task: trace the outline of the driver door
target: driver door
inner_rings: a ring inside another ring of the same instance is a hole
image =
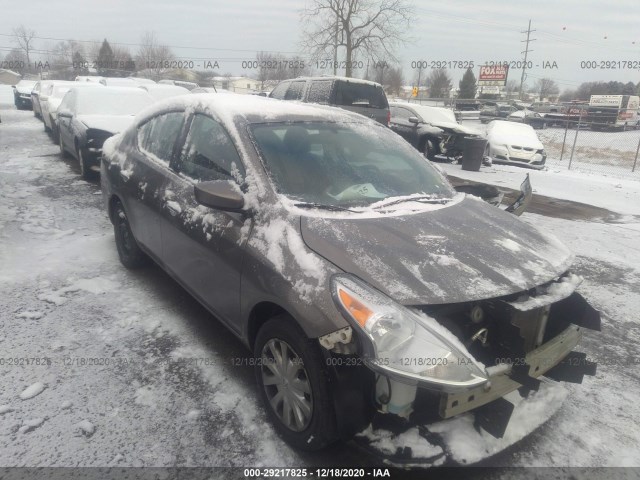
[[[194,196],[194,183],[221,179],[242,184],[245,173],[240,157],[229,135],[221,124],[208,115],[196,113],[191,120],[184,143],[177,153],[172,169],[175,173],[168,176],[164,197],[162,230],[163,258],[166,266],[199,300],[235,331],[239,332],[240,279],[245,239],[241,233],[243,226],[250,221],[243,213],[226,212],[199,205]]]

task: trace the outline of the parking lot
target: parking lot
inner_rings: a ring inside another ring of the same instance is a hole
[[[281,441],[269,425],[257,398],[249,352],[226,329],[179,286],[156,266],[137,272],[125,270],[118,261],[112,229],[103,208],[99,184],[80,180],[77,162],[63,158],[32,113],[1,104],[0,153],[0,297],[1,357],[5,359],[0,368],[0,464],[7,466],[301,466],[377,464],[349,443],[317,454],[300,454]],[[587,333],[579,348],[599,364],[597,375],[576,386],[566,385],[567,396],[557,414],[523,441],[484,462],[489,466],[638,466],[640,434],[635,421],[639,417],[640,367],[640,290],[640,224],[635,220],[623,223],[607,223],[591,218],[567,219],[551,205],[540,214],[524,214],[523,219],[558,236],[576,255],[575,271],[586,279],[579,290],[603,315],[602,333]],[[28,364],[12,364],[11,358],[31,358]]]

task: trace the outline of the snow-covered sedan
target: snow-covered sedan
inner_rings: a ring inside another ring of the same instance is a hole
[[[446,108],[399,102],[390,102],[390,109],[391,114],[389,126],[392,130],[404,138],[428,158],[433,161],[437,156],[443,156],[452,159],[462,157],[465,136],[480,137],[481,132],[458,123],[453,111]]]
[[[101,166],[101,185],[120,260],[126,268],[138,268],[153,258],[253,351],[258,394],[278,432],[296,448],[317,450],[340,438],[350,438],[381,418],[398,433],[421,421],[423,425],[473,412],[477,427],[501,436],[514,405],[502,398],[510,392],[537,389],[544,375],[576,381],[594,370],[581,354],[572,353],[585,328],[600,329],[600,315],[575,291],[580,279],[570,272],[573,256],[557,239],[476,198],[458,193],[422,154],[383,125],[357,114],[325,106],[286,102],[253,96],[197,94],[162,100],[139,114],[129,128],[105,142]],[[439,434],[425,427],[419,435],[433,439]]]
[[[487,143],[485,155],[491,158],[494,163],[509,164],[541,169],[544,165],[547,157],[544,147],[533,128],[529,125],[525,124],[499,120],[496,120],[489,123],[486,133]]]
[[[155,100],[160,100],[178,95],[190,94],[190,91],[186,88],[174,85],[158,84],[142,84],[137,87],[142,89],[148,93]]]
[[[99,161],[102,151],[102,145],[106,139],[123,130],[132,123],[136,113],[153,103],[153,98],[146,92],[139,88],[119,87],[108,87],[96,85],[92,87],[72,88],[65,94],[57,110],[56,126],[58,133],[61,154],[71,153],[79,162],[82,178],[91,178],[95,172],[99,171]]]

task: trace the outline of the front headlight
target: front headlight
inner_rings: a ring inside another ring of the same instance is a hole
[[[353,325],[363,340],[363,359],[372,369],[402,381],[422,384],[427,387],[447,390],[477,386],[487,381],[484,366],[474,359],[456,337],[430,317],[403,306],[353,276],[337,275],[332,278],[332,292],[334,301],[347,320]]]

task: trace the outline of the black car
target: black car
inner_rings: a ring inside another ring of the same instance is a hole
[[[445,108],[398,102],[391,102],[390,107],[391,113],[390,128],[401,136],[425,155],[428,159],[433,160],[438,156],[442,156],[452,159],[461,157],[464,146],[464,140],[465,136],[481,137],[481,132],[458,123],[453,111]]]
[[[99,171],[99,161],[104,141],[112,135],[125,129],[133,120],[135,114],[147,106],[153,103],[153,98],[145,91],[139,88],[95,86],[97,87],[73,88],[66,93],[58,109],[56,122],[59,139],[60,151],[64,156],[68,151],[78,160],[83,178],[89,178],[93,176],[93,172]]]
[[[510,114],[506,120],[526,124],[535,129],[544,129],[547,125],[547,121],[545,115],[529,110],[520,110]]]
[[[30,80],[22,80],[14,86],[12,86],[14,95],[14,101],[15,105],[18,110],[27,110],[32,109],[32,100],[31,93],[37,82]]]
[[[498,104],[498,105],[484,107],[480,112],[480,119],[481,123],[487,123],[493,120],[500,119],[506,119],[510,115],[520,109],[512,105],[502,105]]]
[[[158,103],[141,113],[130,127],[105,143],[101,166],[101,185],[120,260],[126,268],[142,267],[151,257],[252,350],[259,397],[279,434],[295,448],[314,450],[362,431],[374,422],[404,432],[412,422],[438,422],[488,406],[469,423],[499,437],[511,418],[503,396],[520,388],[538,389],[541,375],[561,375],[553,369],[580,341],[583,327],[599,329],[600,317],[575,290],[581,279],[568,271],[574,257],[559,241],[493,206],[456,192],[432,164],[389,129],[359,115],[328,107],[292,104],[251,95],[181,95]],[[586,367],[570,356],[572,379],[581,380]],[[439,446],[446,440],[424,428]],[[487,416],[486,411],[500,411],[501,417]],[[410,447],[401,458],[410,459]]]
[[[360,79],[337,77],[302,77],[284,81],[278,84],[269,95],[272,98],[335,106],[366,116],[388,126],[390,121],[390,113],[389,104],[384,90],[380,84]]]

